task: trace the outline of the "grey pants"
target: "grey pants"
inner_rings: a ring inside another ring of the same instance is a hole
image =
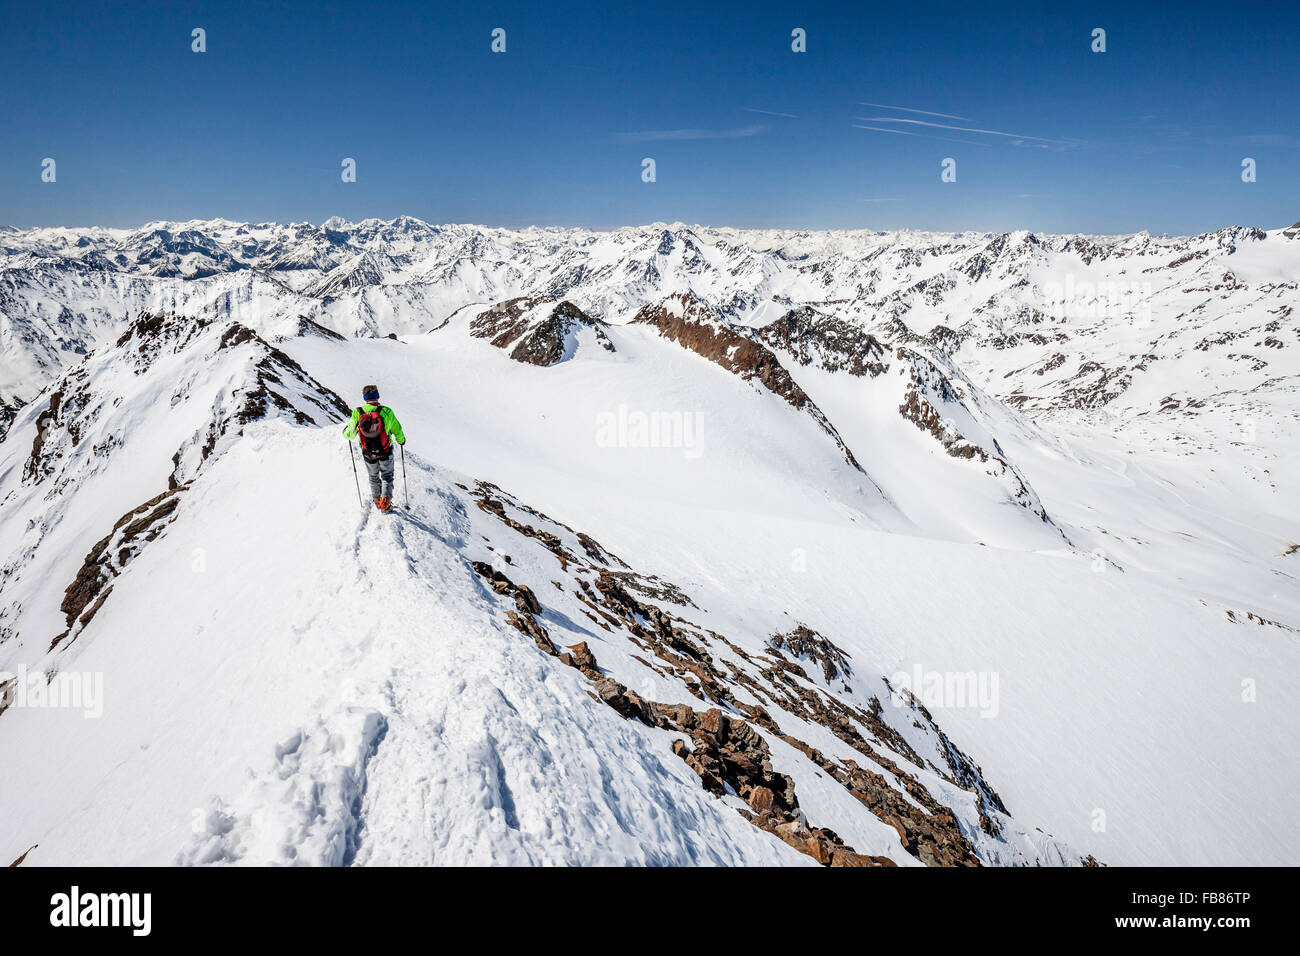
[[[372,497],[377,498],[383,496],[392,498],[394,486],[394,458],[391,454],[388,458],[372,462],[368,460],[364,462],[368,475]]]

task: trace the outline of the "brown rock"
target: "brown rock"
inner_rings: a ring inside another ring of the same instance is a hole
[[[517,590],[515,594],[516,602],[520,609],[535,614],[540,614],[542,610],[541,604],[533,591],[525,585],[518,585]]]
[[[624,688],[619,682],[611,678],[603,678],[594,682],[593,688],[602,700],[621,711],[627,705],[622,700]]]
[[[568,646],[568,649],[571,653],[574,666],[582,670],[592,669],[593,670],[597,669],[597,661],[586,642],[582,642],[575,645]]]
[[[670,720],[677,729],[690,732],[696,725],[696,713],[687,705],[683,704],[667,705],[661,704],[659,708],[661,714],[666,720]]]
[[[728,718],[717,708],[710,708],[701,716],[700,726],[707,733],[718,738],[725,737],[728,726]]]
[[[887,857],[866,855],[861,854],[842,848],[836,848],[832,851],[830,867],[897,867],[896,863]]]

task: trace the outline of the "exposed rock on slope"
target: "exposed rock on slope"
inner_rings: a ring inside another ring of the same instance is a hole
[[[788,352],[800,365],[812,365],[830,372],[844,371],[853,376],[876,376],[886,369],[888,349],[875,336],[848,322],[820,313],[809,306],[787,312],[780,318],[756,330],[756,336],[770,347]]]
[[[491,484],[481,483],[468,491],[481,511],[498,519],[513,536],[499,542],[501,549],[539,548],[556,560],[558,579],[527,584],[495,562],[473,565],[492,590],[512,603],[504,612],[511,624],[559,662],[578,669],[593,682],[593,694],[628,719],[681,735],[672,748],[699,776],[705,789],[724,799],[739,797],[736,807],[751,822],[827,866],[890,865],[878,855],[860,855],[822,821],[810,820],[801,808],[795,778],[775,767],[768,736],[793,749],[812,771],[828,775],[872,815],[894,829],[905,852],[926,865],[977,865],[992,862],[1032,862],[1002,801],[975,764],[942,733],[923,706],[908,694],[897,712],[888,682],[854,675],[847,655],[823,636],[801,625],[760,642],[739,634],[728,637],[694,621],[681,600],[655,601],[645,595],[681,593],[644,579],[632,569],[603,566],[604,551],[589,538],[529,507]],[[557,622],[584,615],[616,647],[622,641],[621,666],[603,667],[586,641],[562,651],[545,626],[552,613]],[[634,689],[637,672],[657,675],[701,703],[701,708],[657,701]],[[848,749],[835,757],[808,742],[814,727]],[[799,661],[811,661],[818,671],[811,675]],[[956,792],[967,794],[971,802],[952,801]],[[1075,861],[1090,866],[1096,861],[1075,855]]]
[[[592,318],[567,300],[553,304],[550,300],[522,297],[499,303],[471,320],[470,329],[472,336],[490,339],[493,345],[504,350],[510,348],[510,357],[519,362],[545,367],[554,365],[573,357],[579,347],[581,333],[589,334],[593,342],[609,352],[616,351],[605,330],[605,323]]]
[[[91,549],[75,579],[67,588],[60,610],[65,614],[68,629],[55,637],[50,646],[51,651],[66,639],[75,640],[76,634],[87,625],[112,591],[112,579],[120,575],[146,544],[162,535],[180,503],[180,488],[174,488],[153,498],[122,516],[115,524],[112,530]]]
[[[239,322],[216,323],[173,315],[141,313],[118,339],[63,375],[17,419],[8,441],[30,433],[31,445],[22,466],[21,491],[11,491],[4,506],[18,508],[21,499],[46,502],[0,571],[6,584],[15,584],[29,574],[66,574],[72,579],[60,608],[68,628],[53,641],[65,645],[93,618],[116,578],[171,521],[183,491],[211,458],[221,455],[240,436],[248,423],[282,416],[300,425],[328,426],[345,420],[348,406],[285,353]],[[68,556],[86,554],[77,571],[54,571],[38,560],[59,554],[58,542],[83,523],[102,538],[85,554],[85,542],[64,541]],[[18,605],[0,605],[0,642],[17,635]],[[90,513],[99,494],[112,511]],[[105,536],[103,530],[115,514],[122,514]]]
[[[243,348],[249,356],[243,381],[228,392],[222,392],[214,403],[210,422],[205,429],[175,452],[169,486],[174,488],[191,479],[204,462],[240,433],[244,424],[286,414],[298,425],[325,425],[345,419],[350,410],[338,395],[314,379],[295,360],[248,328],[234,322],[224,329],[217,346],[218,351]]]
[[[666,338],[699,355],[746,381],[754,380],[795,408],[808,414],[837,444],[850,464],[859,469],[858,462],[833,425],[791,376],[772,351],[745,331],[734,328],[706,304],[688,293],[671,296],[659,304],[646,306],[634,317],[633,322],[651,326]]]
[[[971,434],[981,430],[971,418],[971,408],[966,404],[949,376],[930,359],[910,349],[899,348],[895,356],[907,368],[908,382],[903,403],[899,407],[899,413],[921,430],[933,436],[949,456],[981,462],[990,476],[1007,487],[1010,499],[1048,524],[1053,524],[1041,501],[1021,473],[1007,458],[996,438],[989,433],[983,438],[992,448],[986,447]],[[965,432],[955,422],[953,416],[959,413],[967,419]]]

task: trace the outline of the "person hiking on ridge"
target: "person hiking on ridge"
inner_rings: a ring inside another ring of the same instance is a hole
[[[369,479],[373,499],[377,508],[385,513],[390,509],[394,483],[393,443],[404,445],[405,439],[402,427],[391,409],[380,404],[378,387],[374,385],[366,385],[363,389],[363,405],[353,409],[350,422],[343,430],[347,440],[357,437]]]

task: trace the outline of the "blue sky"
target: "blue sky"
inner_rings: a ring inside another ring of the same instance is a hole
[[[1241,222],[1270,228],[1300,221],[1300,3],[700,4],[655,1],[636,5],[360,3],[128,3],[112,4],[6,3],[0,13],[0,224],[135,225],[157,219],[311,220],[409,214],[434,222],[614,226],[667,220],[744,227],[1199,232]],[[207,30],[207,53],[191,53],[192,28]],[[340,181],[342,158],[357,160],[357,182]],[[491,30],[506,29],[506,53],[491,53]],[[1241,182],[1242,158],[1256,159],[1257,182]],[[1107,53],[1090,51],[1094,27],[1106,29]],[[791,30],[806,30],[807,53],[791,52]],[[57,162],[57,183],[40,182],[45,157]],[[957,181],[940,182],[941,162],[956,159]],[[645,157],[656,160],[656,182],[641,181]]]

